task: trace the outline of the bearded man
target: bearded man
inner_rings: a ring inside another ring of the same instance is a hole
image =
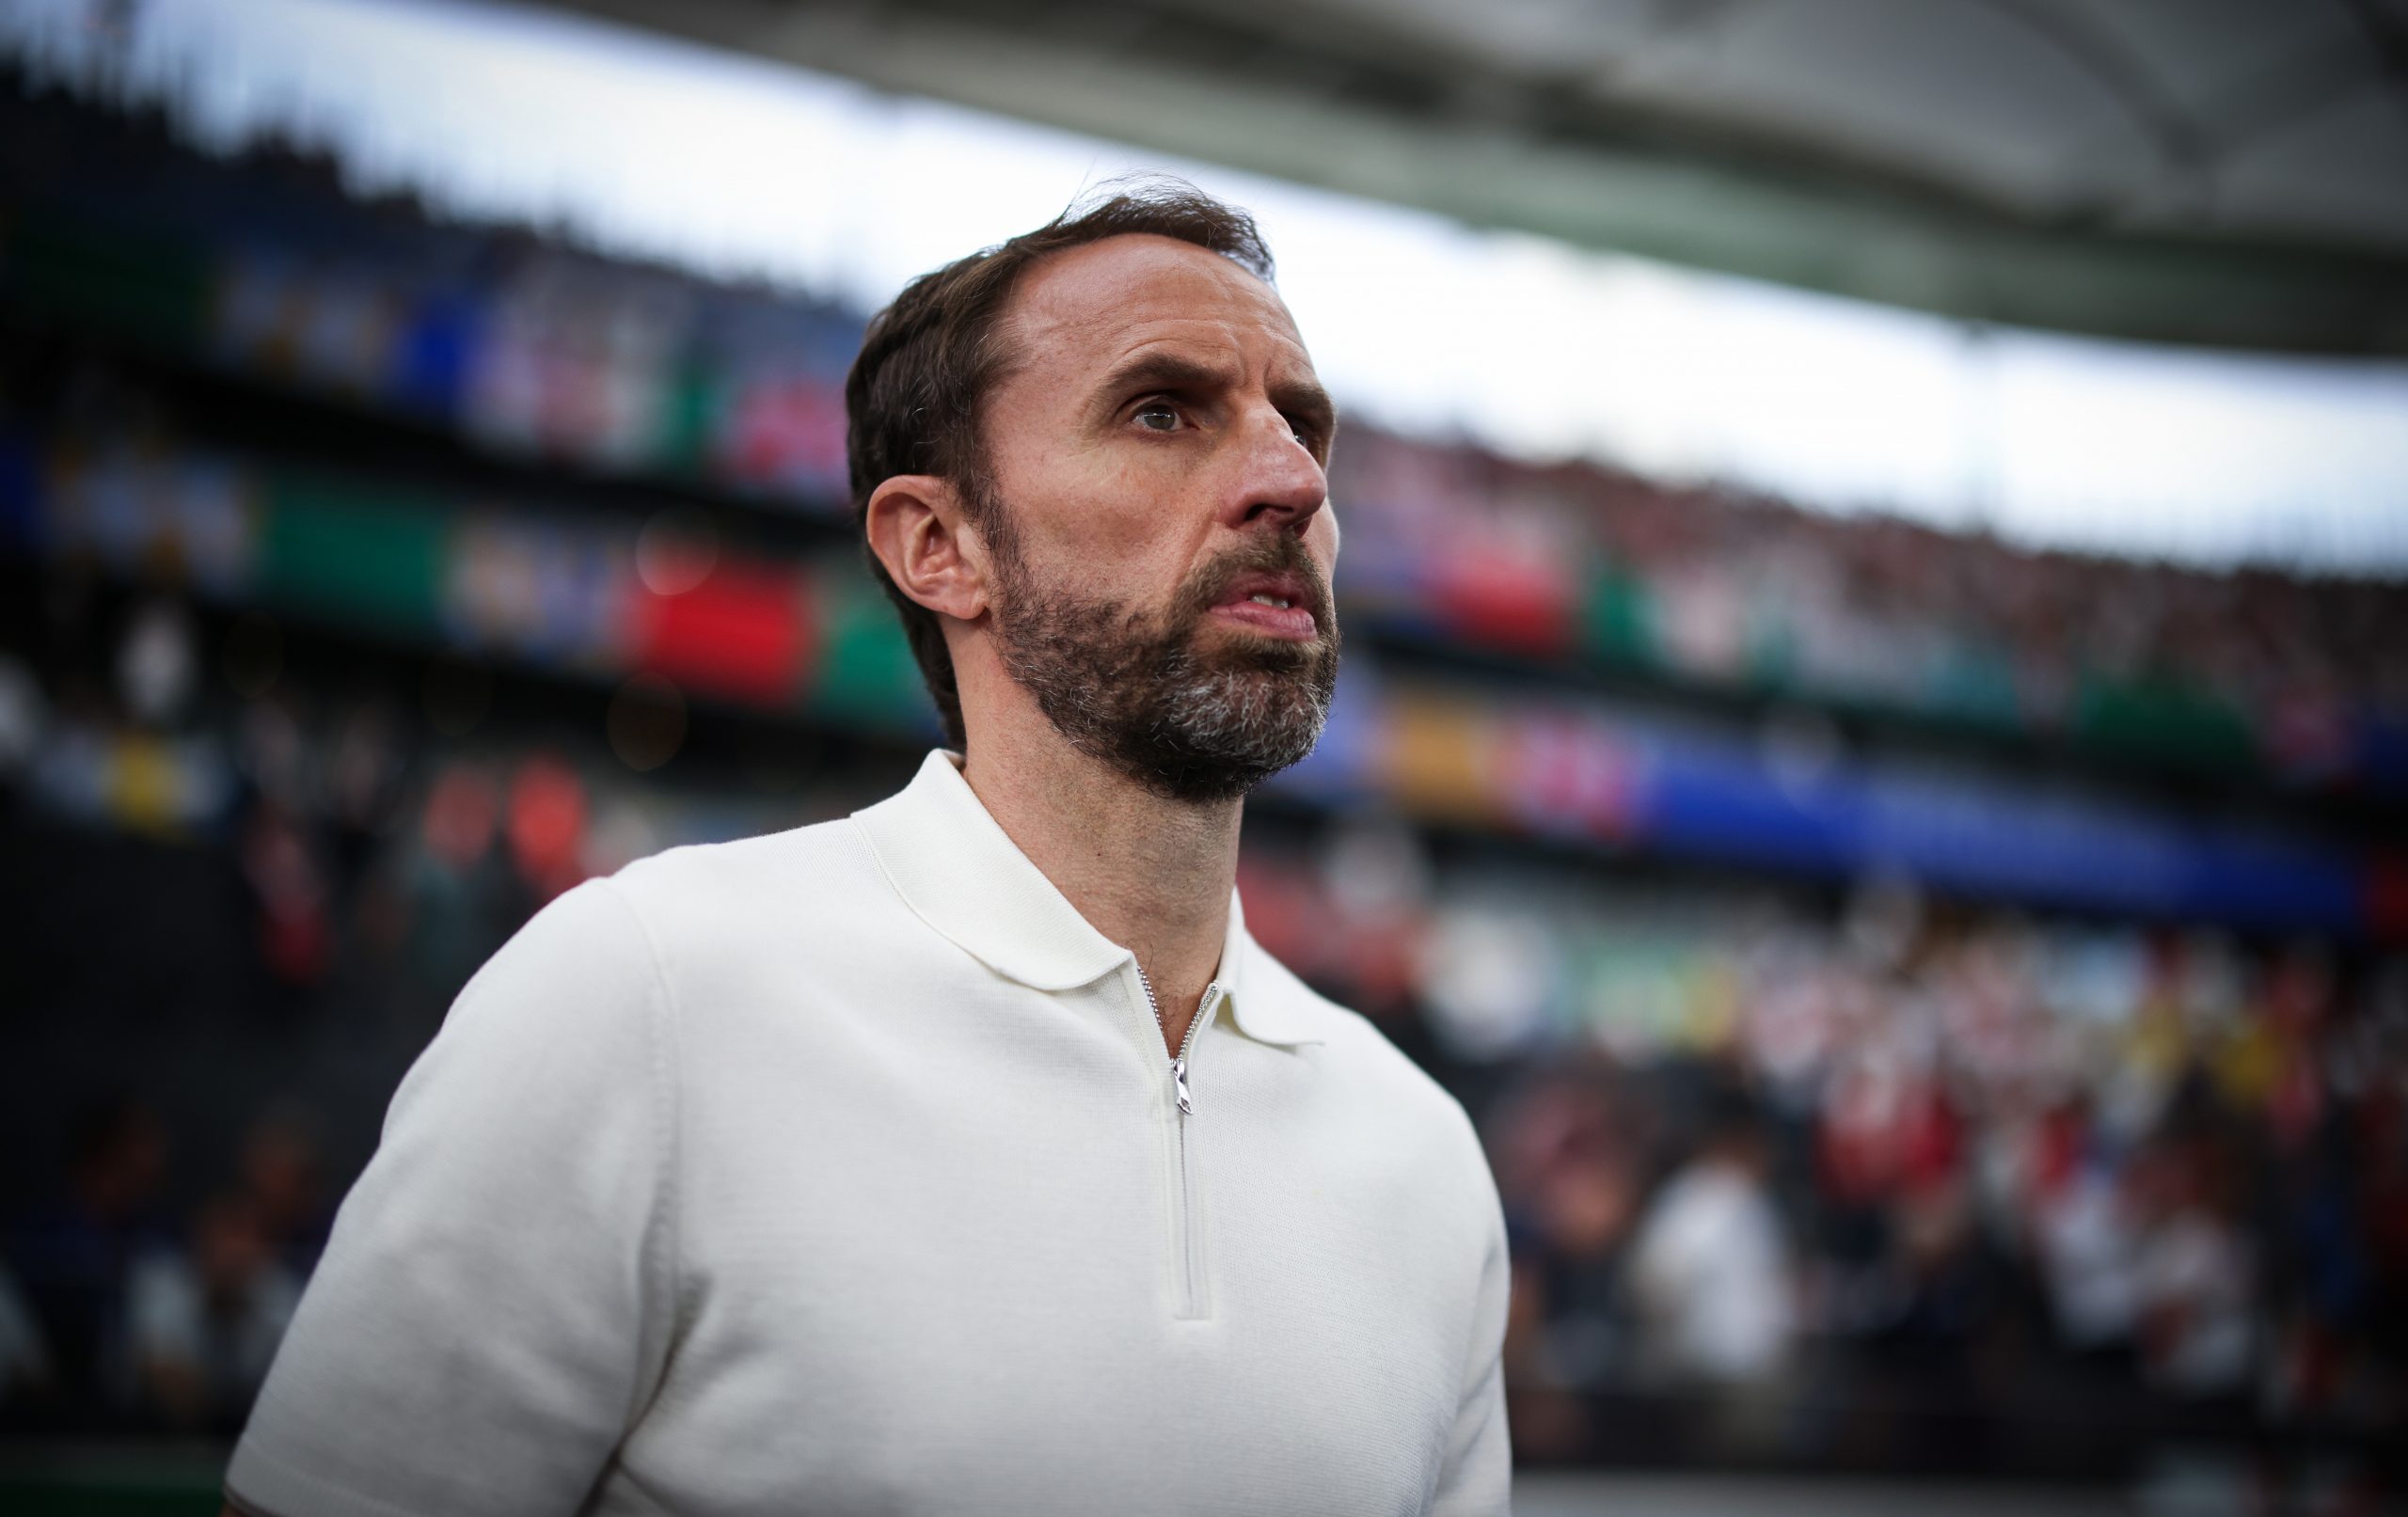
[[[1247,935],[1233,887],[1244,794],[1311,749],[1329,707],[1339,645],[1328,582],[1339,542],[1324,479],[1335,420],[1248,217],[1181,184],[1144,183],[920,278],[873,322],[848,385],[853,492],[869,550],[904,619],[950,738],[902,793],[842,820],[731,845],[673,850],[553,902],[477,975],[395,1098],[379,1152],[350,1197],[228,1477],[233,1507],[261,1513],[1495,1512],[1506,1508],[1509,1463],[1499,1368],[1508,1265],[1495,1189],[1462,1110],[1362,1019],[1310,992]]]

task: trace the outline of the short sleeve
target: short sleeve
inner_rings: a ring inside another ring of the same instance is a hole
[[[566,893],[539,913],[474,976],[393,1098],[377,1152],[344,1204],[229,1470],[228,1491],[243,1508],[277,1514],[531,1514],[575,1510],[648,1398],[665,1362],[675,1301],[675,1055],[667,993],[642,925],[612,884],[594,880]]]
[[[1510,1299],[1511,1268],[1500,1207],[1483,1163],[1480,1173],[1490,1213],[1489,1232],[1461,1394],[1430,1509],[1433,1517],[1502,1517],[1510,1510],[1512,1462],[1502,1370],[1502,1351]]]

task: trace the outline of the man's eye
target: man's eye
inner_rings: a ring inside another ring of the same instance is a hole
[[[1138,408],[1134,415],[1137,424],[1149,430],[1164,432],[1175,430],[1179,423],[1179,414],[1175,408],[1164,403],[1148,403]]]

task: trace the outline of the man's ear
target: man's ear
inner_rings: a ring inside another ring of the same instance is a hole
[[[974,620],[987,608],[988,566],[984,541],[965,518],[959,491],[948,481],[926,474],[890,477],[877,487],[866,505],[864,526],[869,547],[904,595],[935,612],[964,621]]]

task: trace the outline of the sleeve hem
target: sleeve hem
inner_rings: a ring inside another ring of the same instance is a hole
[[[437,1517],[434,1514],[364,1493],[306,1470],[261,1448],[255,1440],[246,1439],[238,1446],[223,1484],[225,1497],[237,1510],[265,1517]]]

